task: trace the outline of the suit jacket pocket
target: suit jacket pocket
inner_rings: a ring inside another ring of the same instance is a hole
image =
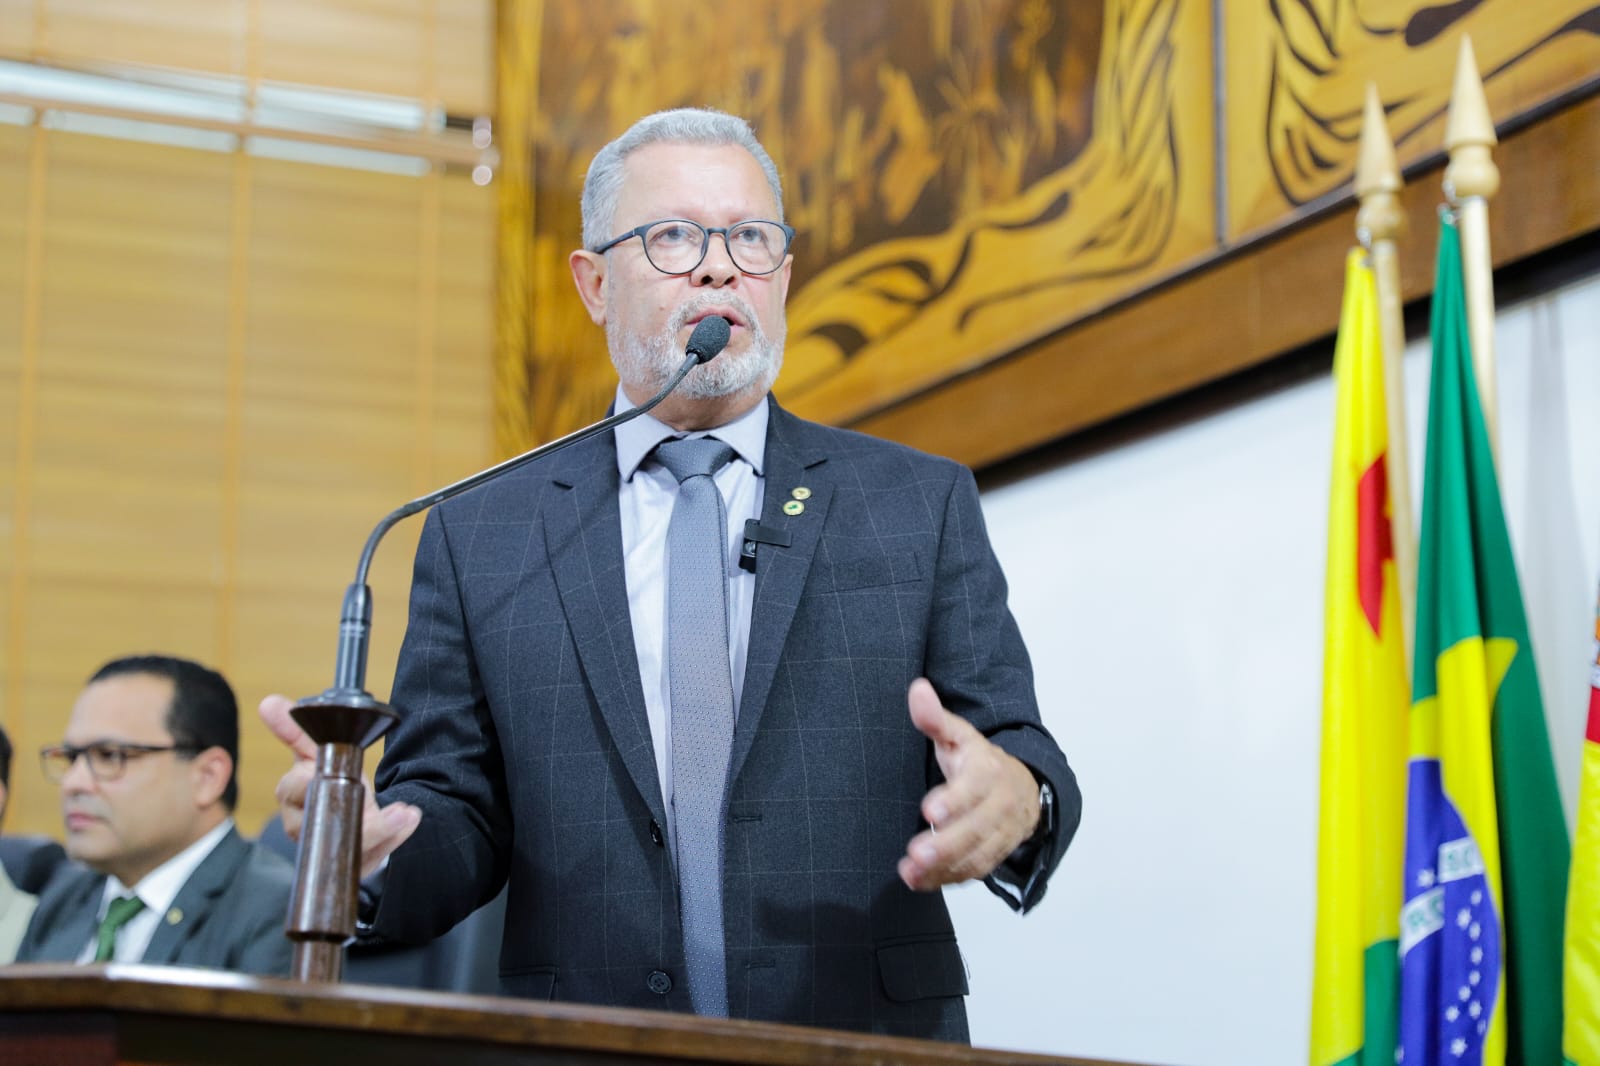
[[[826,568],[823,587],[835,592],[841,592],[915,581],[921,577],[921,568],[918,557],[910,552],[889,553],[875,552],[833,553]]]
[[[504,994],[532,1000],[548,1001],[553,999],[553,991],[556,978],[556,969],[552,967],[529,967],[500,972],[500,981]]]
[[[966,971],[955,937],[947,933],[918,937],[905,937],[877,943],[875,950],[878,969],[885,995],[892,1001],[901,1002],[967,995],[968,989]]]

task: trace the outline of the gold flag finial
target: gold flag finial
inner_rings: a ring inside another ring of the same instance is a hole
[[[1469,36],[1462,35],[1453,90],[1449,106],[1444,144],[1451,158],[1445,176],[1445,193],[1454,204],[1471,197],[1491,198],[1499,187],[1499,173],[1489,154],[1497,140]]]
[[[1499,171],[1491,157],[1491,148],[1497,142],[1470,40],[1463,35],[1447,122],[1445,144],[1451,158],[1444,174],[1443,192],[1455,209],[1461,244],[1463,283],[1475,375],[1486,428],[1493,448],[1497,440],[1497,397],[1494,352],[1494,298],[1487,204],[1499,187]]]
[[[1373,241],[1395,239],[1402,233],[1404,220],[1398,200],[1402,182],[1395,151],[1376,86],[1368,82],[1361,133],[1359,155],[1354,182],[1354,190],[1360,203],[1356,221],[1358,235],[1364,245],[1370,246]]]
[[[1355,191],[1358,197],[1364,197],[1374,191],[1398,192],[1402,184],[1393,142],[1387,128],[1385,113],[1375,84],[1369,82],[1366,89],[1358,162],[1355,175]]]

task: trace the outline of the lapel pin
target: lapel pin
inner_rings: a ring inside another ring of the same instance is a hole
[[[798,500],[791,500],[784,503],[782,509],[783,513],[790,516],[795,516],[801,514],[805,508],[804,504]]]
[[[811,490],[807,487],[803,486],[793,488],[791,494],[794,499],[798,501],[804,501],[810,498],[812,494]]]
[[[169,925],[177,925],[183,920],[183,913],[181,909],[177,907],[172,907],[166,914],[165,919]]]

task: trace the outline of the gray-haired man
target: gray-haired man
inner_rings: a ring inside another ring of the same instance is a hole
[[[642,403],[666,381],[697,321],[716,314],[732,323],[729,346],[651,413],[432,511],[417,554],[410,622],[392,698],[405,717],[388,741],[365,839],[367,867],[388,863],[372,929],[384,938],[425,939],[439,934],[511,881],[501,978],[513,994],[965,1040],[965,973],[939,886],[979,877],[1020,909],[1035,903],[1078,822],[1079,792],[1063,754],[1039,723],[1030,668],[982,522],[972,475],[954,463],[791,417],[768,396],[782,360],[791,263],[777,171],[742,119],[690,109],[646,117],[595,157],[583,196],[585,247],[569,257],[580,298],[607,338],[619,379],[617,409]],[[262,714],[302,758],[278,790],[291,828],[303,802],[309,747],[274,696]],[[738,564],[747,520],[766,528],[753,570]]]

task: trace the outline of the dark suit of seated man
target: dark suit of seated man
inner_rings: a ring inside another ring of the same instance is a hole
[[[231,819],[237,796],[238,727],[236,698],[224,677],[202,666],[169,656],[117,659],[98,670],[76,702],[62,743],[41,753],[46,772],[60,782],[67,852],[83,866],[68,864],[47,885],[17,956],[19,961],[137,962],[218,968],[264,975],[287,975],[292,949],[283,931],[294,870],[283,857],[242,839]]]

